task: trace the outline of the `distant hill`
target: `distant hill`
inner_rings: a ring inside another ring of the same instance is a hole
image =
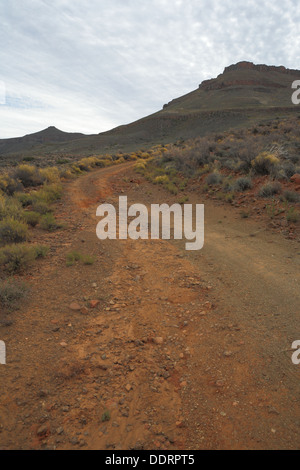
[[[34,149],[38,146],[41,146],[49,144],[58,144],[62,142],[73,141],[84,137],[84,134],[78,133],[67,133],[62,131],[58,129],[53,126],[39,132],[27,135],[23,137],[7,139],[0,140],[0,154],[24,152],[28,150]]]
[[[5,156],[18,157],[30,155],[48,156],[69,155],[89,155],[103,153],[127,152],[159,143],[167,143],[182,139],[205,135],[212,132],[221,132],[232,128],[249,126],[261,121],[273,119],[277,117],[287,117],[300,112],[300,108],[292,104],[291,99],[292,92],[291,85],[294,80],[300,79],[300,70],[289,70],[282,66],[256,65],[250,62],[240,62],[226,68],[217,78],[202,82],[197,90],[191,92],[166,104],[161,111],[134,122],[97,135],[69,134],[52,127],[43,131],[20,138],[0,140],[0,159]]]

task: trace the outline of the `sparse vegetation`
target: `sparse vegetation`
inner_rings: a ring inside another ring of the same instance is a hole
[[[52,231],[54,231],[63,228],[64,225],[61,222],[57,221],[53,214],[49,213],[47,213],[41,217],[40,222],[40,226],[43,230]]]
[[[300,219],[300,214],[295,208],[291,207],[288,211],[286,216],[288,224],[289,223],[297,223]]]
[[[250,178],[245,177],[241,177],[237,179],[234,184],[234,187],[236,191],[245,191],[252,188],[252,182]]]
[[[69,267],[73,266],[75,263],[80,261],[85,265],[93,265],[95,261],[95,259],[94,257],[90,255],[86,255],[82,254],[77,251],[72,251],[66,255],[66,265]]]
[[[7,272],[11,274],[18,273],[24,271],[35,259],[46,256],[46,248],[39,246],[23,244],[15,244],[13,245],[8,245],[0,249],[0,266]]]
[[[24,242],[28,237],[28,226],[26,223],[16,220],[11,217],[7,217],[0,221],[0,247],[7,244],[18,243]]]
[[[24,300],[27,295],[29,290],[26,284],[20,281],[12,279],[8,279],[0,282],[0,311],[8,311],[17,310],[20,306],[20,302]]]
[[[270,182],[272,183],[268,183],[262,186],[259,191],[259,196],[263,198],[269,198],[280,193],[282,189],[280,183],[276,182]]]

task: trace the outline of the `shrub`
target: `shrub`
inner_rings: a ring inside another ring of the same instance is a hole
[[[23,207],[27,207],[33,204],[33,200],[34,200],[33,196],[31,194],[27,194],[22,192],[17,192],[19,193],[15,193],[14,196],[21,204]]]
[[[0,220],[1,220],[7,217],[11,217],[17,220],[22,220],[23,210],[22,206],[18,200],[11,197],[7,197],[3,196],[0,195]]]
[[[80,253],[76,251],[72,251],[66,255],[66,265],[69,267],[74,265],[77,260],[78,262],[81,258],[81,254]]]
[[[286,178],[290,179],[295,173],[295,165],[291,162],[285,162],[282,166],[283,173]]]
[[[7,246],[1,249],[0,250],[0,265],[8,272],[12,274],[22,271],[26,268],[33,262],[35,258],[35,254],[34,249],[30,246],[21,244],[19,245],[13,245]]]
[[[225,201],[231,204],[234,200],[235,196],[234,193],[228,193],[227,195],[226,193],[225,200]]]
[[[31,165],[25,164],[21,164],[14,170],[13,177],[16,180],[21,182],[22,183],[24,187],[37,186],[41,185],[43,180],[41,176],[36,167]]]
[[[16,220],[10,217],[7,217],[0,221],[0,245],[2,245],[14,243],[18,243],[22,242],[26,240],[28,235],[28,227],[26,223]]]
[[[33,211],[34,211],[42,215],[44,215],[51,212],[51,207],[50,209],[47,203],[42,201],[37,200],[33,202],[32,207]]]
[[[4,309],[9,311],[18,309],[19,307],[20,301],[24,299],[28,293],[29,289],[24,283],[12,279],[10,280],[0,281],[0,305],[1,309]]]
[[[264,198],[268,198],[280,193],[281,191],[281,185],[277,182],[273,182],[275,183],[268,183],[261,187],[258,194],[259,194],[259,196]]]
[[[205,180],[206,184],[211,185],[217,185],[221,183],[223,178],[221,177],[223,176],[216,172],[214,172],[207,176]]]
[[[102,422],[106,422],[110,421],[111,417],[109,410],[107,410],[102,414],[101,421]]]
[[[275,170],[278,166],[280,162],[279,158],[274,155],[274,154],[266,152],[261,152],[251,163],[252,167],[255,174],[263,175],[267,175],[270,174],[275,171]]]
[[[288,222],[290,223],[294,223],[298,222],[300,218],[300,214],[299,213],[295,208],[291,207],[288,212],[286,217]]]
[[[178,189],[174,183],[171,182],[169,183],[165,186],[166,188],[171,194],[176,195],[178,194]]]
[[[235,181],[234,186],[236,191],[244,191],[248,189],[251,189],[252,185],[251,179],[250,178],[242,177],[240,178],[239,178]]]
[[[288,202],[292,203],[296,203],[300,202],[300,196],[297,192],[293,191],[291,191],[287,190],[283,192],[283,198]]]
[[[38,224],[39,221],[41,216],[42,215],[37,212],[31,211],[24,211],[23,213],[23,217],[26,223],[31,226],[34,227]]]
[[[64,225],[57,221],[53,215],[54,214],[48,213],[44,215],[43,215],[40,222],[40,226],[43,230],[54,231],[63,227],[63,226]]]
[[[146,165],[145,162],[144,162],[140,161],[142,162],[138,162],[134,165],[134,169],[138,172],[141,172],[146,169]]]
[[[0,249],[0,266],[2,266],[4,270],[12,274],[17,273],[24,270],[36,259],[45,257],[48,252],[48,248],[43,246],[37,245],[33,245],[19,244],[17,245],[9,245],[4,247]]]
[[[36,192],[34,196],[36,200],[42,201],[47,203],[51,203],[54,202],[62,197],[62,187],[60,183],[54,183],[52,184],[45,184],[43,188]]]
[[[39,171],[40,175],[43,180],[44,181],[48,183],[56,183],[60,180],[60,176],[59,171],[56,167],[47,167],[49,168],[42,169]]]
[[[35,255],[35,258],[45,258],[47,255],[49,251],[49,248],[45,246],[41,245],[34,245],[33,247]]]
[[[7,195],[12,196],[15,192],[23,190],[23,186],[20,182],[13,179],[6,175],[2,176],[0,176],[0,190],[7,194]]]
[[[156,177],[155,176],[154,183],[157,184],[165,184],[169,183],[169,179],[168,175],[160,175]]]
[[[76,262],[81,261],[83,264],[88,265],[93,265],[95,261],[95,259],[93,256],[87,255],[83,255],[76,251],[71,251],[73,252],[68,253],[66,257],[66,265],[69,267],[74,265],[75,263]]]

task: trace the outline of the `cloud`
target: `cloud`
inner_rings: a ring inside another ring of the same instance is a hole
[[[298,30],[300,19],[296,0],[284,0],[280,2],[252,0],[242,2],[230,0],[88,0],[11,0],[0,4],[0,15],[1,21],[0,80],[5,84],[7,97],[5,105],[0,103],[0,138],[9,137],[37,131],[52,124],[66,131],[77,131],[95,133],[135,120],[160,109],[163,104],[196,88],[202,80],[216,76],[223,71],[224,67],[242,60],[297,68],[300,45]]]

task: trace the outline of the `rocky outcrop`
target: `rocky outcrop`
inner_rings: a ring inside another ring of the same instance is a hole
[[[245,61],[243,61],[236,64],[231,65],[225,68],[223,74],[225,74],[232,71],[245,70],[255,70],[257,71],[266,73],[267,72],[275,72],[287,74],[292,75],[299,77],[300,77],[300,72],[299,70],[289,69],[283,66],[270,66],[262,64],[255,65],[254,63]]]
[[[242,79],[223,81],[221,82],[214,79],[210,80],[203,81],[199,87],[200,89],[209,90],[216,90],[230,87],[235,86],[254,86],[270,88],[285,88],[285,86],[278,83],[272,82],[268,80],[248,80]]]

